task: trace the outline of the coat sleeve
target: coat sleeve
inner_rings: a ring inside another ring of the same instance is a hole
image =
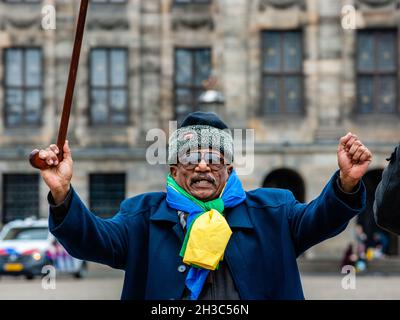
[[[50,231],[59,241],[63,245],[67,252],[76,258],[106,264],[112,267],[116,268],[125,269],[126,261],[128,242],[128,222],[130,228],[142,228],[144,223],[141,223],[140,215],[132,216],[127,214],[126,201],[122,202],[119,212],[113,218],[107,219],[100,218],[88,210],[75,191],[72,190],[71,202],[68,210],[64,218],[61,222],[56,220],[50,207],[49,226]]]
[[[335,184],[337,183],[338,173],[334,174],[319,196],[308,204],[301,203],[296,200],[291,192],[287,193],[288,197],[287,201],[288,205],[287,212],[289,224],[295,247],[296,254],[299,255],[312,246],[336,235],[343,231],[346,227],[350,219],[365,209],[366,193],[364,184],[361,181],[359,190],[353,196],[352,201],[348,201],[348,197],[343,197],[343,195],[339,195]]]
[[[388,165],[384,170],[382,175],[382,179],[376,190],[374,205],[373,207],[375,220],[379,226],[389,231],[400,235],[400,146],[399,144],[388,160],[390,161]]]

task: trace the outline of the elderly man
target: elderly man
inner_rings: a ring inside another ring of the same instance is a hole
[[[48,198],[50,205],[50,229],[72,256],[105,264],[125,271],[122,299],[304,299],[296,258],[312,246],[343,231],[349,220],[363,210],[365,202],[365,189],[361,179],[371,160],[371,154],[355,135],[349,133],[340,140],[337,154],[339,169],[332,177],[318,198],[308,204],[299,203],[288,190],[261,188],[245,193],[231,162],[233,155],[233,142],[225,124],[213,113],[194,112],[185,119],[179,129],[171,135],[169,147],[170,173],[167,178],[167,192],[146,193],[123,201],[119,213],[110,219],[101,219],[88,210],[71,185],[73,163],[68,143],[64,147],[63,161],[58,163],[56,145],[40,151],[40,155],[51,167],[40,172],[50,189]]]
[[[383,228],[400,236],[400,145],[398,145],[388,159],[389,163],[383,172],[381,181],[378,185],[375,194],[375,199],[373,207],[375,220],[378,225]]]

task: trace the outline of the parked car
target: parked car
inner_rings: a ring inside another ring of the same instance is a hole
[[[57,274],[62,273],[70,274],[77,278],[81,278],[87,275],[87,262],[76,259],[69,255],[62,246],[48,230],[48,221],[43,219],[35,220],[37,219],[28,218],[24,220],[17,220],[10,222],[5,225],[0,233],[0,275],[23,275],[28,279],[32,279],[38,275],[42,275],[42,268],[46,265],[52,265],[55,267]]]

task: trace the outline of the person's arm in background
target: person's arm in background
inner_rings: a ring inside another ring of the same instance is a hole
[[[73,172],[73,163],[70,149],[67,140],[63,150],[63,159],[60,163],[57,158],[59,151],[56,145],[52,145],[45,150],[40,150],[39,157],[44,160],[50,167],[41,171],[41,176],[50,189],[48,198],[50,206],[49,225],[50,230],[59,241],[72,256],[84,260],[88,260],[102,263],[119,268],[124,268],[125,264],[127,249],[127,220],[141,218],[128,216],[123,203],[120,212],[111,219],[101,219],[89,211],[80,199],[71,186],[71,180]],[[135,226],[136,221],[130,221],[131,226]],[[142,221],[138,221],[138,227]]]
[[[288,206],[287,214],[295,246],[296,254],[300,254],[312,246],[326,239],[336,235],[345,229],[349,220],[362,211],[365,207],[365,200],[366,194],[365,187],[361,180],[372,160],[372,155],[368,149],[363,145],[356,135],[349,133],[340,139],[337,155],[340,172],[334,175],[322,192],[319,197],[307,204],[297,202],[291,193],[288,194]]]
[[[389,231],[400,235],[400,144],[394,151],[389,159],[390,162],[383,172],[381,181],[378,185],[375,195],[375,199],[373,207],[375,220],[378,226]]]

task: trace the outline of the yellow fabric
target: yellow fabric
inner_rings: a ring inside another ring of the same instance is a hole
[[[204,269],[215,270],[222,258],[232,232],[226,220],[221,213],[214,209],[204,213],[194,221],[190,231],[190,235],[183,260],[184,263],[191,264],[204,268]]]

